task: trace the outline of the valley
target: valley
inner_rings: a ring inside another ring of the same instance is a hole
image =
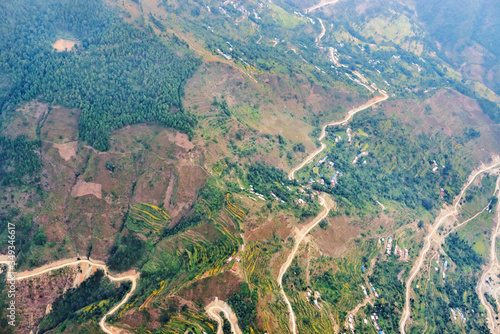
[[[500,306],[497,256],[500,135],[500,108],[493,81],[495,52],[479,23],[463,22],[477,33],[468,37],[458,29],[448,39],[433,22],[432,13],[413,1],[239,0],[235,1],[167,0],[27,0],[23,3],[7,0],[0,11],[0,64],[0,328],[7,333],[283,334],[336,333],[496,333]],[[8,276],[16,271],[16,327],[7,326]],[[476,19],[493,16],[476,11],[481,4],[466,4]],[[435,8],[437,22],[443,22],[441,11]],[[441,6],[462,13],[450,3]]]

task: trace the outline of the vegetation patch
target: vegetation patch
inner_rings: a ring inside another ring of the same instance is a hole
[[[118,288],[104,276],[103,270],[98,270],[88,279],[83,282],[75,289],[71,289],[67,291],[53,303],[52,310],[41,322],[39,326],[41,334],[55,328],[68,319],[78,318],[80,321],[84,321],[105,314],[113,304],[121,300],[130,288],[131,282],[122,282]]]

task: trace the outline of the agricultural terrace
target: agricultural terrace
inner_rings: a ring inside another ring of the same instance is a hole
[[[231,194],[227,192],[226,197],[226,210],[230,215],[232,218],[239,222],[243,222],[245,218],[246,214],[241,208],[231,202]]]
[[[170,216],[164,209],[154,205],[142,202],[137,204],[131,208],[130,213],[134,220],[132,223],[133,227],[133,230],[139,229],[140,230],[144,229],[148,230],[152,230],[157,233],[166,226]]]
[[[139,310],[150,307],[158,298],[164,298],[180,288],[189,284],[199,279],[217,275],[232,266],[234,262],[228,260],[236,255],[239,249],[240,241],[221,224],[213,221],[197,227],[168,239],[168,243],[163,240],[158,245],[149,261],[144,266],[144,274],[141,279],[142,287],[145,290],[143,294],[137,296],[136,300],[126,307],[139,306]],[[205,237],[205,233],[210,237]]]

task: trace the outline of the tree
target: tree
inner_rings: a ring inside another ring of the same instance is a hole
[[[42,232],[41,232],[37,234],[36,235],[34,239],[34,243],[37,245],[45,245],[45,244],[47,240],[46,235]]]
[[[296,152],[305,152],[306,148],[305,147],[302,143],[299,143],[293,146],[293,151]]]
[[[418,224],[417,225],[419,229],[422,229],[424,226],[424,221],[423,220],[419,220]]]
[[[422,205],[425,209],[429,211],[430,210],[433,208],[433,202],[432,200],[428,198],[424,198],[423,200],[422,198]]]

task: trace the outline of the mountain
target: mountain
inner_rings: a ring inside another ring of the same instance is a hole
[[[500,7],[494,1],[328,0],[315,1],[113,0],[8,0],[0,3],[0,146],[0,263],[4,266],[0,282],[1,326],[4,333],[221,333],[355,333],[495,332],[497,309],[496,236],[498,209],[500,134],[498,36]],[[17,318],[8,319],[10,300],[15,300]],[[8,279],[14,271],[17,275],[15,298]]]

